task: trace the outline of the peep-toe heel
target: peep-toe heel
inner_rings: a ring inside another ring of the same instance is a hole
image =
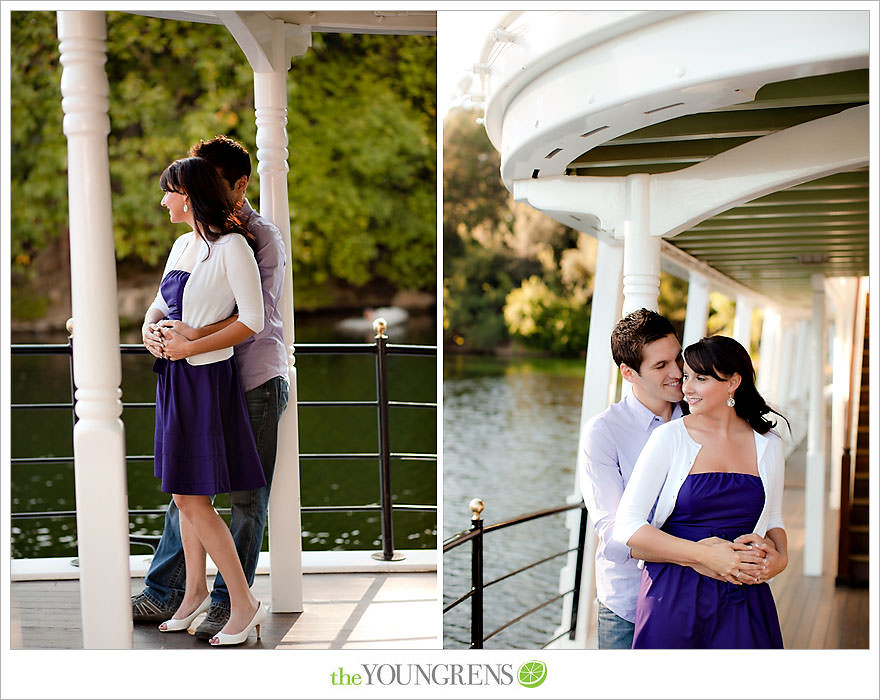
[[[164,632],[182,631],[188,629],[196,617],[210,608],[211,600],[210,593],[203,602],[187,617],[179,619],[172,618],[164,622],[159,625],[159,631]],[[165,626],[164,630],[161,625]]]
[[[246,641],[251,630],[255,628],[258,641],[261,637],[261,626],[268,617],[268,609],[258,600],[258,607],[253,617],[246,627],[240,633],[231,634],[220,632],[210,639],[211,646],[234,645],[241,644]]]

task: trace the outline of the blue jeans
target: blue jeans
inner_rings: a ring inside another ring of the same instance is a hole
[[[245,393],[246,402],[258,452],[264,472],[267,485],[259,489],[230,492],[230,501],[232,514],[230,529],[248,585],[252,585],[264,534],[270,492],[276,459],[278,426],[279,420],[288,402],[289,390],[286,378],[278,376]],[[145,579],[145,594],[163,608],[177,606],[182,599],[185,589],[185,563],[179,527],[179,512],[172,499],[166,514],[163,532]],[[219,572],[211,595],[212,603],[229,603],[229,592]]]
[[[600,602],[598,602],[598,616],[597,633],[598,649],[632,649],[635,624],[620,617]]]

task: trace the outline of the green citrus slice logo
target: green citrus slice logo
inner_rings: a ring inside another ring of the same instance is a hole
[[[546,664],[540,661],[528,661],[521,665],[518,670],[518,681],[523,687],[530,688],[534,688],[539,686],[545,681],[547,674],[547,669]]]

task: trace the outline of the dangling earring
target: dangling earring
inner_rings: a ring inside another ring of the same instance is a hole
[[[726,403],[728,407],[733,408],[735,405],[735,400],[732,395],[729,395],[729,396]]]
[[[183,207],[183,212],[186,213],[188,212],[188,205],[185,203]]]

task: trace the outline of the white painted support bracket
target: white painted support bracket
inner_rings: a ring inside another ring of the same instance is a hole
[[[627,185],[624,177],[583,177],[562,175],[548,178],[520,180],[514,182],[512,192],[515,200],[527,202],[532,207],[572,228],[610,241],[623,236],[627,197]]]
[[[73,431],[75,483],[83,647],[87,649],[131,649],[133,632],[130,601],[128,513],[124,426],[121,420],[121,363],[107,137],[110,130],[108,111],[109,86],[104,68],[106,60],[106,21],[104,12],[78,11],[57,12],[60,47],[63,128],[68,143],[68,186],[73,324],[73,361],[77,422]]]
[[[241,48],[255,73],[269,73],[289,70],[292,57],[304,54],[311,45],[311,27],[307,25],[295,25],[272,19],[262,12],[217,11],[217,15],[230,32]]]

